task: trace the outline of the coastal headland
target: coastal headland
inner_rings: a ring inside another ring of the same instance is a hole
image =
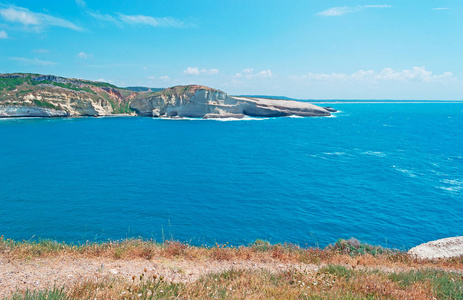
[[[120,114],[135,116],[172,118],[243,118],[247,116],[256,117],[277,117],[294,116],[311,117],[330,116],[334,109],[327,107],[323,108],[306,102],[289,100],[252,97],[240,97],[230,96],[223,91],[200,85],[193,85],[177,86],[164,89],[136,88],[121,88],[108,83],[78,79],[73,79],[49,75],[22,73],[0,74],[0,117],[53,117],[108,116]]]

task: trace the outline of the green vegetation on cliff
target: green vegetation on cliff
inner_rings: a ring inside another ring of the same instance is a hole
[[[123,113],[133,113],[129,106],[130,98],[138,93],[104,82],[100,82],[78,79],[73,79],[50,75],[46,75],[25,73],[14,73],[12,74],[0,74],[0,105],[27,106],[35,106],[56,109],[61,100],[61,102],[75,103],[79,101],[94,103],[100,106],[112,107],[110,113],[118,114]],[[50,98],[44,100],[46,97]]]

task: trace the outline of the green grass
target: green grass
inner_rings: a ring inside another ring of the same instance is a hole
[[[331,245],[331,248],[343,254],[348,254],[352,256],[367,254],[376,255],[383,254],[392,250],[378,246],[374,246],[363,243],[354,238],[348,240],[342,239],[338,239],[334,245]]]
[[[412,285],[421,282],[429,282],[435,295],[440,299],[463,299],[463,279],[461,274],[459,274],[432,269],[428,269],[424,270],[416,270],[408,272],[396,273],[389,275],[389,278],[393,281],[398,283],[400,287],[407,288]]]
[[[105,87],[117,89],[121,89],[120,88],[116,86],[109,83],[104,82],[90,81],[81,81],[84,83],[88,85],[90,85],[98,87]]]
[[[26,290],[25,293],[21,293],[17,292],[13,294],[10,298],[6,298],[8,299],[13,300],[68,300],[72,299],[71,297],[67,296],[65,292],[64,293],[64,288],[58,288],[54,287],[54,288],[50,290],[38,291],[34,291]]]
[[[0,90],[5,90],[5,89],[9,91],[16,89],[19,86],[25,83],[28,80],[25,78],[0,78]]]
[[[65,83],[59,83],[46,80],[40,81],[36,81],[29,79],[29,83],[34,86],[36,85],[43,84],[47,84],[55,86],[72,90],[77,91],[83,91],[95,94],[90,88],[82,86],[80,86],[69,83],[63,84]]]
[[[128,102],[124,104],[119,106],[117,104],[115,108],[112,104],[113,109],[113,113],[116,114],[129,114],[133,112],[130,108],[129,105],[131,104]],[[112,103],[111,100],[110,103]]]
[[[33,101],[36,106],[45,108],[56,109],[56,107],[52,104],[48,102],[36,100]]]
[[[319,273],[324,273],[333,275],[337,277],[343,277],[347,279],[347,280],[353,276],[354,275],[354,271],[343,266],[337,265],[328,265],[324,267],[322,267],[319,271]]]

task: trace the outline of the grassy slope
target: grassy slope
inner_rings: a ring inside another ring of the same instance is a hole
[[[272,260],[287,264],[296,263],[312,264],[318,266],[317,271],[311,272],[305,270],[293,269],[277,272],[261,269],[242,270],[233,268],[220,272],[205,275],[198,280],[174,283],[156,274],[145,271],[138,274],[128,281],[116,278],[102,278],[91,281],[82,281],[72,285],[41,291],[35,290],[18,290],[10,299],[175,299],[249,299],[434,299],[463,299],[463,257],[451,259],[435,260],[418,260],[409,256],[404,252],[340,240],[338,243],[324,249],[312,248],[303,248],[293,245],[272,245],[264,241],[258,241],[246,247],[229,247],[225,245],[217,245],[213,247],[196,247],[173,241],[157,244],[151,241],[129,240],[97,244],[73,245],[48,241],[22,242],[0,239],[0,256],[19,263],[23,260],[29,260],[39,257],[76,257],[121,259],[126,260],[139,259],[154,260],[162,257],[188,261],[194,264],[206,261],[267,261]]]
[[[132,113],[130,106],[130,97],[136,95],[136,99],[142,99],[154,96],[179,96],[184,95],[191,96],[199,89],[215,90],[207,87],[196,85],[177,86],[164,89],[153,89],[146,92],[144,88],[138,87],[126,88],[120,88],[108,83],[91,81],[79,79],[71,79],[55,76],[54,77],[64,80],[64,83],[45,80],[35,81],[43,75],[38,74],[18,73],[13,74],[0,74],[0,105],[3,100],[12,98],[11,93],[16,94],[12,97],[19,100],[13,103],[15,105],[21,105],[21,97],[28,93],[44,91],[51,91],[58,88],[62,92],[64,89],[71,93],[74,92],[84,93],[88,97],[97,100],[104,99],[110,103],[114,113]],[[31,105],[50,108],[55,108],[53,104],[41,101],[34,101]],[[119,92],[122,97],[116,101],[108,92],[108,89]],[[17,76],[16,78],[10,78],[2,77],[2,75]]]
[[[176,96],[180,96],[184,95],[191,96],[195,94],[196,90],[201,89],[203,89],[213,91],[220,91],[215,89],[204,86],[198,85],[180,85],[178,86],[170,87],[168,88],[152,92],[148,92],[140,93],[137,97],[138,99],[151,97],[156,96],[165,96],[169,97]]]
[[[59,88],[62,93],[63,90],[70,93],[75,92],[83,93],[89,98],[96,100],[104,99],[110,103],[114,113],[131,113],[129,106],[129,102],[127,98],[134,93],[132,91],[120,88],[108,83],[76,79],[69,79],[61,77],[56,77],[64,80],[64,83],[57,82],[46,80],[37,81],[33,80],[44,76],[39,74],[18,73],[16,74],[4,74],[2,75],[19,76],[15,78],[10,78],[0,77],[0,105],[3,99],[11,98],[11,93],[16,93],[15,98],[19,99],[27,93],[45,91],[52,91]],[[32,104],[40,107],[55,108],[53,104],[37,100]],[[115,100],[114,97],[111,97],[107,90],[113,90],[119,92],[123,98]],[[21,105],[20,101],[12,104]]]

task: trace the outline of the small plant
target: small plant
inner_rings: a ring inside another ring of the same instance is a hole
[[[48,102],[36,100],[33,101],[36,106],[45,108],[56,109],[56,107],[52,104]]]
[[[258,240],[255,241],[251,246],[252,249],[258,252],[264,252],[268,251],[272,248],[272,244],[271,246],[270,242],[258,239]]]
[[[68,300],[73,299],[65,293],[64,288],[57,288],[55,287],[50,290],[38,291],[33,291],[27,290],[23,293],[18,291],[12,295],[9,299],[12,300]]]
[[[347,279],[348,279],[353,276],[353,273],[354,271],[343,266],[335,265],[329,265],[324,267],[319,270],[319,273],[322,273],[331,274],[337,277],[343,277]]]
[[[183,254],[185,254],[186,250],[188,247],[188,245],[177,241],[168,240],[164,242],[163,247],[163,252],[164,256],[168,257],[172,257],[179,256]]]
[[[352,256],[358,255],[369,254],[374,255],[382,254],[389,251],[379,246],[373,246],[363,243],[358,240],[354,238],[350,238],[349,240],[339,239],[334,245],[330,245],[327,247],[342,254],[348,254]]]

